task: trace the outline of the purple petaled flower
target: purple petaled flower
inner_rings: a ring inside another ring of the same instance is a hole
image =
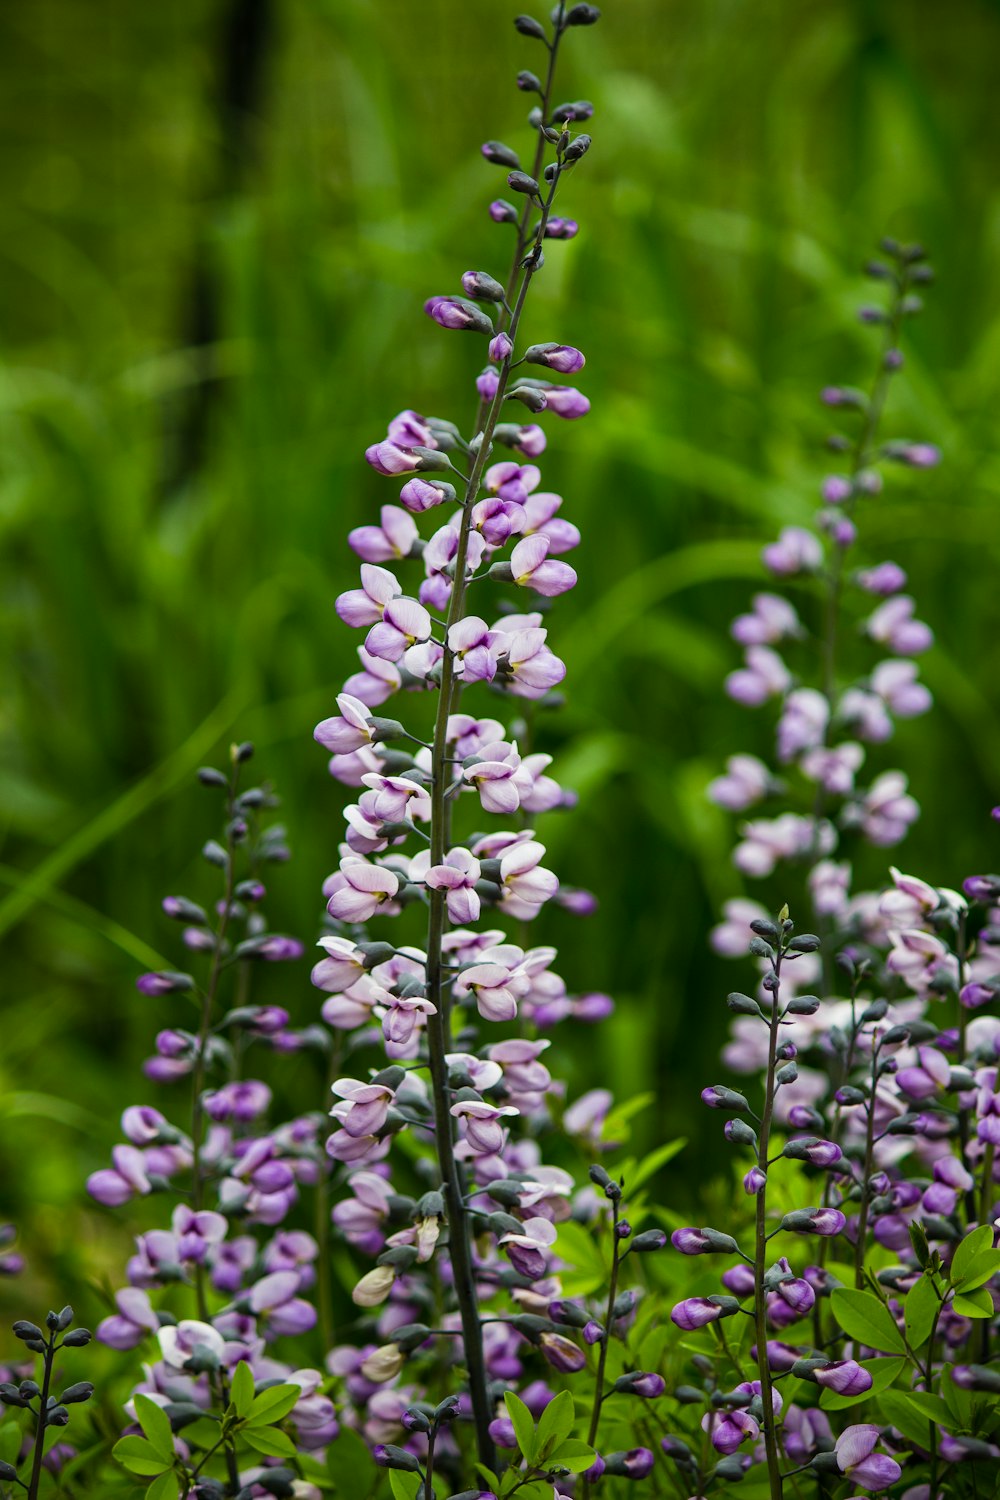
[[[586,362],[585,358],[581,351],[571,346],[553,343],[531,345],[525,352],[524,359],[530,363],[539,364],[563,374],[574,374],[583,368]]]
[[[490,217],[497,223],[517,223],[519,217],[517,209],[511,204],[504,200],[493,200],[489,206]]]
[[[876,1454],[874,1450],[879,1440],[879,1428],[871,1424],[860,1424],[846,1428],[836,1441],[835,1448],[836,1459],[841,1472],[853,1483],[871,1491],[882,1491],[897,1482],[903,1473],[900,1465],[886,1455]]]
[[[813,1378],[823,1387],[843,1396],[855,1396],[871,1389],[873,1384],[873,1376],[852,1358],[832,1362],[825,1366],[814,1369]]]
[[[561,1373],[570,1374],[578,1372],[585,1367],[586,1357],[583,1350],[564,1335],[544,1331],[539,1338],[539,1346],[544,1357],[549,1365]]]
[[[623,1477],[633,1480],[646,1479],[653,1470],[655,1459],[652,1451],[642,1446],[631,1450],[618,1452],[605,1456],[605,1472],[610,1475]]]
[[[449,330],[472,331],[482,334],[493,335],[493,325],[491,319],[474,303],[458,296],[439,295],[428,299],[424,304],[424,312],[442,327]]]
[[[671,1321],[680,1328],[689,1331],[705,1326],[739,1310],[736,1299],[724,1297],[692,1297],[675,1304],[671,1311]]]
[[[758,1421],[746,1412],[738,1408],[733,1410],[707,1413],[701,1419],[702,1430],[709,1434],[710,1442],[717,1452],[727,1455],[734,1453],[746,1441],[756,1441],[760,1433],[760,1427]]]
[[[764,548],[761,556],[765,566],[777,576],[792,576],[799,573],[814,571],[822,565],[823,557],[821,545],[813,533],[800,527],[786,527],[780,533],[778,541]]]
[[[511,356],[514,346],[507,332],[501,331],[492,338],[489,345],[489,357],[495,364],[501,364]]]
[[[135,981],[136,990],[147,996],[154,997],[190,990],[194,987],[194,979],[186,974],[166,971],[143,973]]]
[[[550,216],[546,224],[544,232],[545,237],[562,240],[566,240],[574,238],[578,232],[579,227],[577,221],[572,219]]]

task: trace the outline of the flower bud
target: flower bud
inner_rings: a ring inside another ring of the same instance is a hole
[[[494,330],[490,318],[472,302],[460,297],[439,295],[429,298],[424,304],[424,311],[443,328],[460,331],[471,331],[491,336]],[[449,464],[442,454],[437,454],[444,468]],[[413,451],[422,454],[435,451],[418,449]]]
[[[579,134],[570,144],[564,153],[564,160],[569,163],[573,163],[581,159],[589,151],[592,141],[590,134]]]
[[[633,1239],[630,1248],[632,1252],[641,1253],[646,1253],[658,1251],[664,1248],[667,1242],[666,1232],[658,1229],[653,1229],[642,1232]]]
[[[495,223],[517,223],[520,218],[515,207],[504,200],[494,200],[489,207],[489,213]]]
[[[659,1374],[648,1372],[631,1372],[623,1375],[616,1380],[613,1388],[616,1392],[636,1395],[646,1399],[655,1399],[665,1392],[665,1381]]]
[[[536,179],[518,169],[510,173],[507,178],[508,185],[513,191],[533,197],[539,196],[539,185]]]
[[[703,1090],[701,1094],[702,1101],[710,1108],[723,1110],[733,1113],[747,1113],[750,1109],[749,1103],[742,1094],[725,1086],[711,1086]]]
[[[420,1464],[416,1456],[395,1445],[389,1444],[385,1445],[379,1444],[374,1447],[373,1452],[374,1462],[380,1467],[414,1473],[420,1473]]]
[[[617,1452],[610,1455],[605,1459],[605,1473],[634,1480],[646,1479],[652,1471],[654,1464],[654,1456],[651,1450],[641,1447],[624,1452]],[[577,7],[575,8],[591,10],[595,7]]]
[[[194,979],[190,975],[168,971],[146,973],[139,976],[135,982],[136,990],[147,996],[154,997],[179,992],[187,991],[194,988]]]
[[[587,26],[595,24],[599,20],[601,12],[598,7],[591,4],[581,4],[574,5],[565,18],[564,26]]]
[[[60,1401],[64,1404],[74,1404],[88,1401],[94,1393],[95,1387],[93,1383],[85,1381],[74,1384],[65,1390],[60,1397]]]
[[[479,271],[466,271],[461,278],[463,289],[468,297],[479,300],[485,300],[495,302],[503,302],[505,297],[504,288],[498,281],[487,273]]]
[[[66,1334],[62,1341],[64,1347],[82,1347],[86,1345],[91,1341],[92,1335],[89,1330],[82,1328],[78,1328],[72,1330]]]
[[[511,169],[517,169],[520,165],[519,157],[513,149],[498,141],[487,141],[481,148],[482,155],[488,161],[493,164]]]
[[[542,88],[541,82],[537,75],[528,70],[523,70],[518,73],[516,81],[518,89],[524,92],[529,92],[542,93]]]
[[[524,358],[526,362],[541,365],[563,374],[572,374],[582,369],[586,362],[583,353],[574,347],[551,342],[532,345],[525,351]]]
[[[532,17],[525,15],[520,15],[514,19],[514,26],[520,34],[544,41],[548,40],[542,24]]]

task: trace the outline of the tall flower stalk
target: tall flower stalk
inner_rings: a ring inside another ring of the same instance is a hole
[[[370,1080],[336,1080],[338,1131],[327,1149],[369,1193],[365,1169],[381,1160],[405,1118],[434,1146],[440,1206],[418,1220],[434,1228],[396,1234],[353,1295],[361,1307],[377,1307],[397,1280],[430,1257],[446,1226],[448,1275],[461,1330],[461,1347],[480,1462],[493,1468],[495,1405],[480,1308],[481,1286],[496,1279],[473,1244],[486,1228],[510,1251],[519,1278],[543,1276],[551,1239],[538,1229],[563,1211],[540,1194],[505,1183],[515,1151],[507,1122],[525,1107],[536,1116],[549,1076],[538,1060],[547,1043],[512,1037],[477,1053],[455,1051],[458,1028],[468,1034],[468,1006],[486,1023],[510,1023],[521,1008],[546,1025],[545,993],[566,994],[549,967],[555,950],[517,947],[501,933],[473,930],[485,907],[513,918],[524,930],[548,900],[573,898],[541,864],[544,850],[527,823],[569,800],[546,772],[549,756],[521,753],[500,722],[463,713],[463,694],[476,684],[509,699],[544,700],[566,670],[548,647],[538,604],[573,587],[577,575],[560,556],[577,544],[577,529],[557,515],[561,497],[536,492],[541,475],[533,463],[495,460],[497,444],[534,459],[547,445],[542,427],[502,421],[507,401],[569,419],[585,415],[590,403],[575,388],[527,375],[525,365],[561,376],[583,369],[584,355],[568,344],[521,342],[530,286],[544,267],[546,242],[574,237],[577,225],[553,213],[566,174],[587,154],[591,137],[573,128],[593,112],[587,102],[553,105],[557,58],[566,32],[598,19],[595,6],[559,3],[549,29],[527,15],[516,19],[517,30],[546,48],[544,79],[525,70],[517,86],[538,99],[528,119],[537,136],[530,172],[501,141],[484,144],[483,157],[506,170],[508,186],[523,206],[497,199],[489,208],[495,222],[515,225],[513,263],[504,281],[482,270],[463,274],[461,295],[432,296],[424,309],[439,326],[487,337],[490,360],[476,380],[478,403],[473,430],[465,436],[453,422],[404,411],[365,456],[378,473],[407,476],[398,507],[382,507],[380,527],[360,527],[349,540],[362,559],[361,587],[340,596],[337,613],[350,625],[370,627],[360,655],[363,669],[345,684],[337,715],[317,726],[316,739],[332,752],[331,772],[346,783],[366,788],[349,818],[340,867],[326,886],[334,928],[314,981],[336,997],[323,1010],[330,1025],[349,1029],[368,1017],[380,1021],[391,1065]],[[393,915],[416,900],[426,903],[426,942],[422,950],[366,941],[360,926],[376,915]],[[399,687],[437,691],[430,741],[373,712]],[[476,796],[484,812],[519,815],[517,828],[456,844],[452,827],[459,802]],[[468,610],[471,584],[485,600],[492,586],[512,584],[531,596],[530,613],[503,617],[493,626]],[[555,1361],[578,1359],[567,1338],[522,1319],[517,1328]],[[407,597],[385,564],[422,560],[426,572],[416,599]],[[454,504],[453,518],[424,540],[413,517]],[[401,851],[414,836],[427,846],[414,855]],[[607,1006],[595,996],[588,1013],[597,1020]]]

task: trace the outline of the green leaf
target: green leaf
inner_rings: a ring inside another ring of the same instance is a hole
[[[930,1275],[925,1272],[906,1295],[904,1304],[905,1322],[907,1338],[912,1348],[917,1349],[927,1340],[938,1314],[941,1304]]]
[[[564,1390],[554,1397],[545,1408],[540,1417],[536,1433],[537,1461],[540,1465],[543,1460],[550,1455],[554,1447],[568,1437],[572,1430],[575,1418],[575,1410],[573,1398],[569,1391]]]
[[[530,1463],[534,1461],[536,1450],[536,1442],[533,1419],[528,1409],[520,1398],[514,1392],[506,1391],[504,1397],[506,1408],[513,1425],[519,1448],[523,1457]]]
[[[630,1133],[629,1122],[631,1118],[645,1109],[656,1100],[656,1095],[651,1091],[636,1095],[613,1108],[605,1118],[601,1130],[601,1140],[607,1143],[619,1144],[629,1139]]]
[[[991,1318],[994,1312],[992,1296],[986,1287],[981,1287],[977,1289],[955,1294],[952,1304],[953,1310],[961,1316],[974,1319]]]
[[[242,1419],[249,1415],[254,1399],[255,1384],[253,1375],[248,1362],[240,1361],[237,1365],[231,1382],[230,1393],[232,1403],[238,1417]]]
[[[956,1249],[950,1266],[950,1278],[953,1286],[958,1287],[963,1283],[964,1276],[979,1253],[984,1250],[992,1249],[994,1232],[991,1225],[983,1225],[967,1234]]]
[[[146,1437],[155,1451],[163,1457],[170,1466],[174,1463],[175,1451],[170,1421],[163,1408],[144,1395],[138,1394],[135,1398],[135,1407],[138,1420]]]
[[[931,1442],[931,1428],[926,1416],[910,1400],[911,1393],[889,1391],[883,1393],[880,1399],[880,1416],[897,1428],[907,1439],[925,1450],[929,1449]]]
[[[171,1471],[162,1474],[154,1480],[147,1490],[145,1500],[179,1500],[180,1486],[176,1474]]]
[[[20,1428],[14,1420],[9,1420],[0,1425],[0,1461],[13,1463],[20,1450],[22,1440]]]
[[[481,1463],[476,1463],[474,1467],[474,1471],[492,1490],[498,1490],[500,1486],[500,1481],[496,1473]],[[507,1473],[513,1471],[508,1467]]]
[[[390,1487],[395,1500],[414,1500],[423,1483],[421,1474],[399,1470],[389,1470]]]
[[[596,1456],[594,1450],[583,1440],[569,1438],[548,1455],[547,1461],[550,1466],[567,1468],[571,1473],[581,1473],[592,1465]]]
[[[824,1390],[820,1398],[820,1407],[825,1410],[839,1410],[859,1405],[884,1391],[892,1385],[906,1365],[906,1358],[894,1357],[883,1357],[859,1362],[872,1375],[873,1385],[868,1391],[852,1396],[841,1395],[831,1390]]]
[[[984,1285],[1000,1271],[1000,1251],[989,1248],[975,1254],[970,1262],[965,1267],[960,1283],[955,1281],[954,1270],[952,1274],[952,1282],[956,1289],[964,1293]]]
[[[296,1450],[290,1438],[278,1427],[256,1428],[248,1427],[241,1430],[240,1435],[254,1450],[268,1456],[284,1458],[291,1458],[295,1456]]]
[[[553,1491],[551,1483],[543,1480],[535,1480],[517,1489],[519,1500],[552,1500]]]
[[[883,1353],[906,1354],[904,1341],[891,1315],[885,1306],[872,1293],[852,1289],[838,1288],[831,1294],[831,1306],[838,1324],[849,1337]]]
[[[124,1467],[134,1473],[147,1476],[162,1474],[164,1470],[173,1466],[173,1455],[168,1462],[159,1454],[147,1440],[136,1435],[129,1435],[118,1442],[112,1450],[114,1458]]]
[[[687,1144],[686,1138],[677,1138],[661,1146],[645,1157],[627,1180],[630,1197],[634,1197],[638,1189],[662,1167],[674,1158]]]
[[[954,1425],[954,1419],[945,1401],[938,1395],[931,1392],[919,1391],[906,1392],[907,1400],[932,1422],[950,1427]]]
[[[591,1235],[584,1227],[570,1219],[559,1225],[554,1253],[573,1270],[559,1273],[563,1294],[567,1296],[583,1296],[598,1291],[606,1286],[609,1273],[604,1254]]]
[[[254,1398],[250,1407],[248,1426],[254,1428],[278,1422],[290,1412],[302,1395],[302,1388],[295,1384],[284,1384],[267,1388]]]
[[[327,1471],[335,1482],[338,1492],[349,1497],[368,1494],[374,1483],[373,1462],[369,1448],[358,1433],[345,1426],[326,1450]]]

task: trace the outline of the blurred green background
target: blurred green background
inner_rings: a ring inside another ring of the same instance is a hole
[[[91,1275],[120,1279],[125,1230],[81,1201],[84,1175],[104,1163],[122,1107],[148,1095],[138,1071],[154,1031],[177,1017],[170,1004],[138,998],[132,980],[152,949],[178,961],[161,895],[208,892],[197,850],[214,829],[214,806],[191,776],[234,738],[251,738],[283,797],[295,859],[273,879],[272,920],[311,942],[340,832],[342,797],[310,735],[355,659],[331,604],[356,571],[343,537],[396,493],[363,465],[362,450],[404,405],[465,421],[483,346],[435,330],[419,309],[467,268],[506,269],[511,239],[484,212],[503,180],[477,153],[487,136],[524,146],[527,100],[511,86],[518,67],[541,67],[535,45],[514,33],[509,0],[171,0],[32,0],[0,13],[0,329],[0,612],[0,942],[0,1216],[21,1224],[31,1281],[0,1288],[5,1310]],[[543,919],[571,987],[613,990],[620,1006],[596,1050],[592,1033],[559,1038],[574,1094],[593,1084],[658,1093],[639,1130],[645,1144],[682,1132],[699,1144],[672,1165],[671,1201],[690,1197],[716,1144],[696,1110],[697,1088],[714,1077],[733,972],[708,954],[707,928],[739,883],[729,865],[730,823],[704,803],[704,784],[734,749],[766,750],[770,724],[727,703],[719,684],[736,659],[725,628],[760,578],[756,551],[779,525],[812,517],[823,470],[821,384],[868,381],[873,347],[854,310],[871,292],[857,270],[883,232],[927,242],[940,279],[912,336],[888,431],[941,443],[946,461],[930,478],[898,473],[866,521],[865,554],[900,560],[940,643],[925,663],[939,706],[872,763],[907,765],[924,812],[901,860],[943,884],[992,862],[984,813],[1000,793],[998,525],[1000,493],[1000,140],[995,98],[1000,6],[982,1],[608,0],[600,27],[570,35],[560,97],[594,99],[593,152],[567,186],[563,208],[583,224],[575,244],[553,246],[529,318],[531,336],[583,345],[592,417],[572,426],[551,420],[544,475],[583,530],[579,588],[556,609],[552,640],[569,665],[567,711],[539,731],[581,807],[543,832],[563,877],[600,892],[600,913],[582,926],[559,912]],[[260,994],[311,1020],[318,1004],[303,965],[268,973]],[[321,1101],[311,1063],[273,1069],[298,1107]]]

